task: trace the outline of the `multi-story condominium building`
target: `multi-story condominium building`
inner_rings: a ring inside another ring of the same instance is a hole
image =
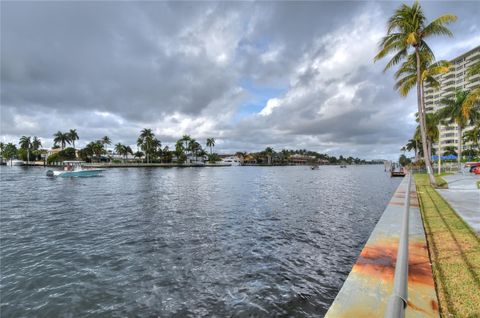
[[[425,102],[426,112],[435,112],[444,106],[439,102],[444,98],[453,98],[457,89],[466,90],[471,90],[480,86],[480,75],[468,77],[467,72],[468,68],[473,64],[480,61],[480,46],[475,48],[455,58],[450,61],[452,65],[448,72],[437,77],[437,79],[440,83],[440,87],[435,89],[426,84],[425,87]],[[458,128],[454,123],[447,126],[441,125],[439,128],[440,137],[438,142],[433,147],[437,153],[440,144],[442,153],[447,146],[458,147],[458,138],[462,138],[458,134]],[[473,146],[471,142],[463,144],[462,151]],[[463,131],[468,131],[474,127],[470,126]]]

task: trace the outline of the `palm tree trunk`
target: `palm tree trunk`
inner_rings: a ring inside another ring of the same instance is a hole
[[[430,161],[431,163],[432,147],[432,142],[429,140],[427,140],[427,141],[428,156]]]
[[[461,171],[461,167],[462,149],[462,129],[461,125],[458,125],[459,138],[458,145],[458,155],[457,159],[458,163],[458,167],[459,171]]]
[[[29,165],[30,151],[30,149],[27,149],[27,165]]]
[[[421,83],[421,97],[422,107],[421,105],[423,116],[422,115],[423,120],[423,124],[425,128],[425,133],[427,134],[426,116],[426,112],[424,104],[424,89],[423,80]],[[432,153],[431,142],[429,145],[427,142],[427,150],[430,145],[430,148],[427,155],[428,157],[428,162],[431,163],[432,161]],[[428,141],[428,136],[427,139]],[[433,172],[433,169],[432,170]]]
[[[421,80],[421,68],[420,70],[421,65],[420,56],[418,47],[415,47],[416,60],[417,76],[417,103],[420,122],[420,128],[422,143],[425,164],[430,182],[432,186],[436,186],[435,179],[433,175],[433,170],[429,158],[427,146],[426,130],[424,109],[422,92],[421,87],[422,87]]]
[[[441,174],[441,162],[442,164],[441,159],[442,155],[440,139],[439,138],[438,145],[438,155],[437,153],[438,157],[438,174]]]

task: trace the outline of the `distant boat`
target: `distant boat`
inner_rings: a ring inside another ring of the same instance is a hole
[[[222,164],[228,164],[233,166],[237,166],[240,165],[240,160],[236,157],[230,156],[232,157],[227,157],[222,159],[220,162]]]
[[[84,169],[82,166],[83,161],[64,161],[64,170],[48,170],[46,173],[47,176],[56,177],[54,176],[63,177],[90,177],[97,176],[106,169]]]
[[[14,159],[7,162],[7,164],[11,166],[23,166],[24,164],[24,162],[22,160]]]
[[[317,165],[315,165],[311,167],[311,170],[318,170],[319,168],[319,166]]]
[[[340,165],[340,168],[347,168],[347,166],[345,165]]]

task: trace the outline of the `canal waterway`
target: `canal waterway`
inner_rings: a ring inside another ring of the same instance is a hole
[[[305,167],[139,168],[108,169],[101,178],[50,178],[45,175],[46,169],[38,167],[0,167],[0,246],[1,250],[0,309],[2,317],[134,317],[270,317],[275,316],[320,317],[325,314],[400,181],[384,172],[383,165],[350,167],[322,166],[318,171]]]

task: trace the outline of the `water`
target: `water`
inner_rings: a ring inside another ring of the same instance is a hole
[[[103,177],[89,178],[46,178],[44,168],[1,167],[1,208],[0,223],[1,263],[1,317],[105,317],[153,317],[270,317],[275,316],[322,317],[336,295],[368,237],[400,181],[385,174],[382,166],[360,166],[344,169],[324,166],[314,172],[307,167],[245,167],[164,169],[128,168],[106,170]]]

